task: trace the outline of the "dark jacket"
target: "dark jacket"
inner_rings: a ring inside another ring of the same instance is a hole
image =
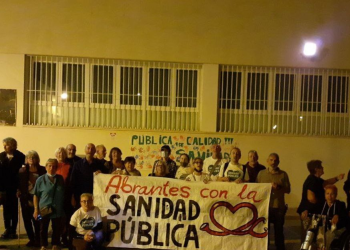
[[[5,192],[16,193],[18,185],[18,174],[19,170],[25,162],[25,155],[16,149],[13,154],[13,157],[10,161],[7,157],[7,153],[5,152],[0,153],[0,192]]]
[[[29,166],[27,163],[24,168],[23,166],[19,171],[18,178],[18,188],[21,193],[21,200],[32,200],[32,194],[31,196],[28,192],[29,172]],[[37,166],[37,172],[39,176],[41,176],[46,173],[46,171],[45,167],[41,166]]]

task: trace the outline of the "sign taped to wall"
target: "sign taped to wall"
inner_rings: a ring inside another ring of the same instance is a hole
[[[268,208],[271,188],[271,184],[242,184],[214,182],[205,183],[154,177],[140,177],[99,174],[94,177],[94,204],[100,208],[102,215],[107,217],[107,230],[111,236],[108,240],[108,247],[123,248],[187,249],[267,249],[267,242]]]

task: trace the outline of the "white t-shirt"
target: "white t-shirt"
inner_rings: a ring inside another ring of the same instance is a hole
[[[219,176],[222,177],[229,177],[230,181],[234,181],[238,179],[243,179],[243,173],[244,175],[243,169],[243,165],[240,164],[236,165],[235,165],[230,162],[225,172],[224,171],[224,165],[220,170]],[[249,176],[247,172],[244,177],[244,181],[249,181]]]
[[[193,171],[192,167],[188,166],[189,167],[184,167],[180,166],[177,171],[176,174],[175,178],[178,179],[185,179],[185,177],[193,172]]]
[[[86,212],[81,208],[78,209],[72,216],[70,221],[70,225],[76,227],[76,231],[78,234],[85,235],[88,231],[93,229],[98,223],[102,222],[101,215],[99,208],[95,206],[93,210]]]
[[[196,182],[204,181],[205,179],[209,180],[209,176],[205,173],[203,173],[200,175],[196,175],[193,173],[191,174],[189,174],[186,178],[185,180],[188,181],[198,181]]]
[[[205,173],[211,175],[211,179],[215,181],[219,175],[221,169],[224,165],[225,164],[225,160],[223,159],[216,164],[216,163],[218,160],[219,159],[215,159],[211,157],[209,157],[204,160],[203,169],[203,173]]]

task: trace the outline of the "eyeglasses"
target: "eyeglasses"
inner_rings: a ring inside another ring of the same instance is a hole
[[[199,161],[195,161],[197,162],[194,162],[194,164],[201,164],[203,163]]]

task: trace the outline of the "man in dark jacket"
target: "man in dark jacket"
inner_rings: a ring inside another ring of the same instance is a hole
[[[5,232],[1,236],[1,238],[17,238],[16,231],[18,220],[18,201],[16,195],[18,184],[18,174],[19,170],[25,162],[25,155],[17,150],[17,141],[13,138],[9,137],[4,139],[3,140],[4,152],[0,153],[0,194],[2,202],[3,208],[3,213],[5,228]]]

